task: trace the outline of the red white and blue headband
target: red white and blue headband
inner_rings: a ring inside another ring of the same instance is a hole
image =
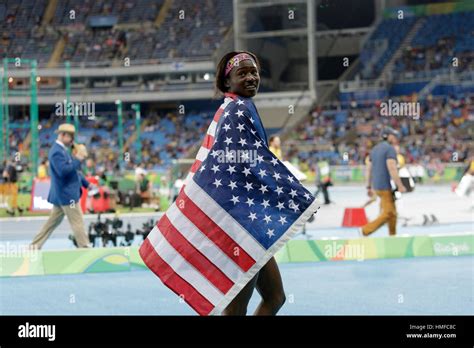
[[[239,66],[239,62],[246,60],[251,60],[255,67],[257,67],[257,65],[253,57],[247,53],[239,53],[231,58],[227,63],[225,70],[225,75],[223,76],[228,76],[233,67]]]

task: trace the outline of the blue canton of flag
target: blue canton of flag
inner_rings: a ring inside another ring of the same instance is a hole
[[[300,228],[305,221],[301,222],[300,226],[294,226],[295,221],[314,203],[315,198],[268,148],[264,140],[257,130],[256,122],[261,122],[259,117],[251,100],[240,99],[236,102],[230,103],[225,109],[218,126],[215,142],[208,155],[192,179],[219,205],[226,211],[261,245],[267,250],[284,235],[290,228]],[[308,217],[315,211],[313,204],[311,213]]]

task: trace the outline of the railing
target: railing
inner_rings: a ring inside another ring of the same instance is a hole
[[[351,92],[363,90],[369,90],[373,89],[377,90],[384,89],[387,87],[387,82],[383,79],[379,80],[360,80],[346,81],[342,82],[339,84],[339,88],[340,92]]]
[[[135,60],[130,61],[130,66],[156,65],[161,64],[176,64],[194,62],[212,61],[212,56],[200,56],[198,57],[193,57],[171,58],[158,58]],[[112,67],[114,62],[112,59],[108,61],[92,62],[71,62],[70,64],[71,68],[89,68],[108,67]],[[38,64],[38,68],[48,68],[48,62],[43,62]],[[54,67],[57,68],[65,67],[64,63],[61,63]]]

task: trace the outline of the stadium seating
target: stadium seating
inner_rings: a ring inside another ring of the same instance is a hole
[[[297,163],[304,163],[313,168],[318,159],[326,159],[332,164],[363,164],[366,156],[372,147],[380,138],[380,131],[385,124],[401,131],[402,137],[402,144],[401,149],[408,163],[422,163],[426,165],[433,162],[451,162],[453,153],[457,153],[460,162],[473,150],[469,146],[469,130],[474,126],[474,105],[470,97],[460,99],[445,97],[420,100],[421,118],[416,120],[406,117],[381,117],[380,112],[380,104],[374,101],[371,106],[363,105],[352,107],[339,103],[314,110],[307,121],[303,123],[292,132],[284,144],[286,150],[285,158]]]
[[[159,26],[154,25],[165,0],[154,1],[116,0],[93,1],[89,0],[71,0],[59,1],[51,21],[43,26],[41,22],[47,6],[47,0],[26,0],[16,1],[8,0],[5,5],[0,4],[0,28],[2,32],[0,39],[0,57],[36,58],[40,63],[48,63],[58,40],[65,38],[65,45],[60,61],[69,60],[75,63],[86,63],[109,62],[126,57],[136,61],[155,59],[209,59],[232,24],[232,3],[227,1],[210,0],[201,5],[191,1],[175,0],[166,15],[166,20]],[[91,19],[98,16],[115,17],[118,27],[93,27],[89,25]],[[129,25],[125,30],[119,25]],[[183,10],[184,19],[179,16]]]
[[[382,20],[365,44],[361,52],[360,57],[363,68],[363,78],[368,79],[377,77],[380,73],[388,61],[399,47],[401,43],[416,21],[416,17],[410,17],[402,20],[396,19],[386,19]],[[379,57],[374,62],[371,57]]]
[[[457,71],[473,70],[474,56],[473,52],[474,44],[474,12],[461,12],[459,13],[436,15],[425,17],[426,20],[424,24],[419,30],[410,44],[403,53],[396,63],[394,71],[397,73],[410,72],[415,72],[414,77],[421,76],[420,72],[431,70],[432,71],[446,70],[453,67],[453,58],[458,57],[458,64]]]

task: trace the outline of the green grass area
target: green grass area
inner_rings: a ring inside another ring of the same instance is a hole
[[[31,195],[26,193],[22,193],[18,195],[18,206],[24,209],[22,216],[48,216],[50,212],[31,212],[29,211],[31,199]],[[152,208],[134,208],[131,212],[129,208],[118,205],[117,209],[119,213],[126,213],[130,212],[137,213],[147,213],[156,211]],[[7,213],[5,208],[0,208],[0,218],[11,217]],[[17,211],[15,216],[19,216]]]

